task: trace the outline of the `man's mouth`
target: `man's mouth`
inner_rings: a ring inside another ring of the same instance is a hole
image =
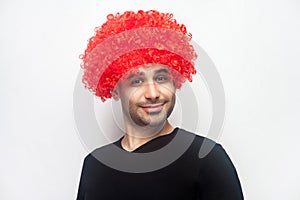
[[[156,113],[161,111],[162,110],[165,103],[159,103],[157,104],[146,104],[139,106],[145,111],[148,113]]]

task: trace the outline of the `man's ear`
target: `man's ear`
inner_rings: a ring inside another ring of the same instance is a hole
[[[120,93],[117,85],[112,91],[112,96],[114,100],[118,101],[120,98]]]

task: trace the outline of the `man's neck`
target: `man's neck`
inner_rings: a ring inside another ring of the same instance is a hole
[[[160,136],[165,135],[172,133],[174,129],[171,124],[167,121],[166,121],[162,127],[148,127],[130,126],[126,126],[126,133],[124,137],[121,142],[121,147],[122,145],[123,149],[130,152],[133,151],[140,146],[155,138]]]

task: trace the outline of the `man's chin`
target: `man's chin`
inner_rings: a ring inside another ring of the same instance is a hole
[[[164,122],[160,122],[154,121],[156,122],[151,121],[153,122],[150,122],[146,124],[146,123],[139,125],[139,126],[143,128],[150,129],[158,130],[162,129],[165,123]]]
[[[154,127],[158,127],[164,125],[164,123],[165,123],[167,119],[166,117],[167,117],[165,112],[159,111],[161,112],[153,112],[148,114],[148,119],[144,121],[145,126]]]
[[[156,112],[147,112],[147,114],[153,117],[157,116],[162,113],[162,111],[158,111]]]

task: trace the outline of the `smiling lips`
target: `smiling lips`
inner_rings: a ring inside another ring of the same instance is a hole
[[[158,104],[148,104],[140,106],[141,107],[147,112],[150,113],[159,112],[163,109],[164,103],[160,103]]]

